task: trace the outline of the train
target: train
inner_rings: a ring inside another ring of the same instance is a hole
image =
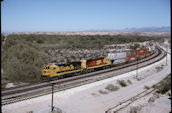
[[[107,53],[109,54],[105,57],[96,58],[92,59],[84,59],[79,61],[64,63],[65,64],[50,63],[46,65],[43,65],[42,70],[42,78],[55,78],[53,77],[61,78],[70,76],[77,75],[81,73],[85,73],[94,71],[99,69],[103,69],[119,65],[135,61],[139,59],[142,59],[151,55],[154,54],[155,50],[155,46],[150,46],[146,48],[139,48],[135,50],[131,50],[131,49],[115,52]]]

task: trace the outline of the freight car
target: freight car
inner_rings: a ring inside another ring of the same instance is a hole
[[[114,65],[125,63],[126,62],[127,52],[125,51],[121,51],[115,52],[117,51],[109,53],[108,52],[108,57],[112,62],[112,64],[116,64]]]
[[[140,48],[136,50],[127,50],[119,52],[110,53],[109,52],[108,57],[103,58],[99,58],[83,60],[79,61],[62,64],[50,63],[52,64],[45,65],[43,66],[42,73],[42,77],[46,78],[49,77],[56,77],[61,78],[65,76],[75,75],[86,70],[89,72],[102,68],[105,68],[118,65],[125,63],[131,62],[137,60],[137,59],[141,59],[150,55],[154,53],[155,48],[151,47],[153,48]]]
[[[120,52],[113,52],[108,54],[108,56],[112,62],[112,64],[116,64],[115,65],[119,64],[123,64],[123,63],[135,61],[136,59],[140,59],[148,56],[152,53],[153,53],[151,48],[150,52],[148,48],[140,48],[136,50],[128,49],[125,50]]]

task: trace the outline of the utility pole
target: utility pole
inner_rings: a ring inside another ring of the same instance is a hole
[[[137,59],[137,66],[136,75],[136,79],[138,76],[138,57]]]
[[[53,96],[54,84],[52,82],[52,96],[51,109],[52,113],[54,108],[53,103]]]
[[[167,52],[166,57],[166,67],[167,65],[167,59],[168,51],[167,53],[168,49],[168,46],[166,44],[166,54]]]
[[[168,40],[165,40],[164,42],[166,49],[166,67],[167,65],[167,56],[168,52],[167,54],[168,48]]]

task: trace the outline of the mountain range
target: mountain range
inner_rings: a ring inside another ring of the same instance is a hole
[[[165,26],[167,27],[150,27],[136,28],[126,28],[118,31],[123,32],[170,32],[171,31],[171,27],[169,26]]]

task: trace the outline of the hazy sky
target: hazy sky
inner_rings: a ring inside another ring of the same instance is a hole
[[[153,27],[170,26],[170,0],[4,0],[1,4],[1,22],[2,32],[24,32],[28,31],[32,32],[41,31],[72,31],[93,30],[105,30],[120,29],[136,27],[136,28],[145,27]]]

